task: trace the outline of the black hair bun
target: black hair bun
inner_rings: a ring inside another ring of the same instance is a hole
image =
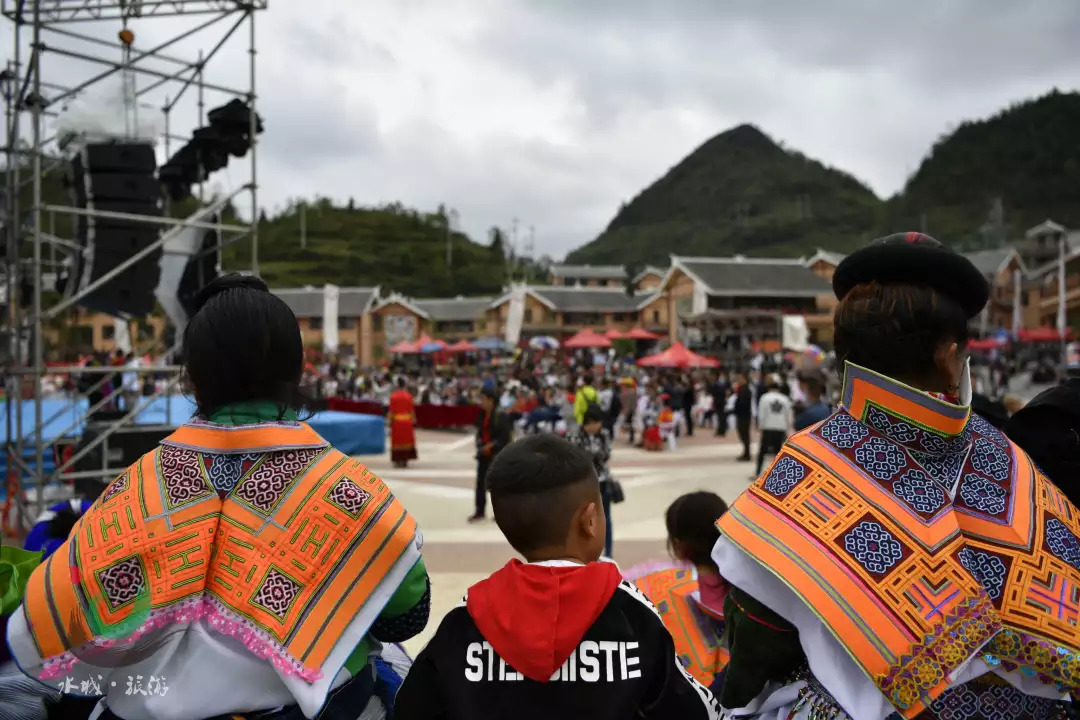
[[[246,289],[264,292],[269,292],[269,288],[265,281],[258,276],[235,273],[231,273],[219,277],[206,284],[198,293],[195,298],[195,312],[201,310],[210,299],[226,291],[234,289]]]
[[[53,518],[50,520],[47,533],[49,538],[60,539],[62,540],[68,537],[80,517],[70,506],[66,506],[55,514]]]

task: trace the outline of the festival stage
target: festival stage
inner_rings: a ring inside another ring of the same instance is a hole
[[[317,413],[307,421],[315,431],[340,451],[349,455],[378,455],[386,452],[385,421],[380,417],[332,410]],[[44,436],[50,446],[62,437],[77,438],[83,434],[84,424],[81,420],[89,403],[83,398],[76,404],[65,398],[43,400],[42,417],[44,424]],[[162,435],[166,434],[169,428],[184,424],[194,413],[194,404],[188,397],[178,396],[157,398],[136,416],[136,425],[163,428]],[[23,437],[31,442],[35,420],[33,400],[22,403]],[[0,437],[7,437],[7,403],[0,403]],[[54,454],[51,449],[45,455],[43,464],[45,472],[52,472],[55,468]],[[35,448],[31,445],[24,448],[24,457],[28,464],[33,465]],[[5,453],[0,453],[0,467],[7,478]],[[0,501],[6,497],[6,483],[0,482]]]

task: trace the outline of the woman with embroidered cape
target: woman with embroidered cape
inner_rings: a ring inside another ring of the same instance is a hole
[[[424,628],[431,596],[416,524],[382,481],[357,462],[333,449],[298,417],[303,348],[294,313],[259,278],[231,275],[212,281],[198,297],[198,310],[184,331],[184,366],[198,407],[197,415],[119,476],[76,523],[66,542],[30,575],[22,605],[9,620],[7,639],[22,672],[66,693],[102,696],[99,718],[130,720],[199,720],[222,717],[357,719],[379,693],[374,660],[383,642],[404,641]]]
[[[989,298],[986,280],[970,262],[924,234],[906,233],[878,240],[845,259],[835,271],[835,348],[844,378],[840,408],[828,418],[792,436],[766,473],[740,496],[718,523],[722,536],[712,552],[720,572],[733,586],[725,601],[730,659],[720,700],[732,717],[977,720],[1045,720],[1064,716],[1066,700],[1080,688],[1080,513],[1015,444],[970,409],[970,377],[965,356],[969,324]]]

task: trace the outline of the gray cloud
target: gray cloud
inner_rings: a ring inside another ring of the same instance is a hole
[[[884,197],[897,191],[936,139],[951,126],[998,111],[1012,102],[1042,94],[1052,87],[1074,89],[1080,76],[1080,4],[1070,0],[1017,3],[1006,0],[924,0],[908,3],[849,0],[728,0],[375,0],[365,3],[311,0],[304,3],[276,2],[258,17],[260,109],[268,126],[260,147],[260,196],[271,209],[291,197],[320,194],[370,204],[397,201],[429,210],[442,203],[459,210],[465,230],[481,241],[490,225],[536,225],[537,251],[558,255],[591,239],[607,224],[618,207],[712,135],[743,122],[754,122],[780,142],[858,176]],[[208,70],[208,79],[243,87],[247,72],[246,39],[240,33]],[[141,43],[150,46],[185,21],[164,26],[158,21],[134,24]],[[196,114],[191,92],[175,113],[175,123],[192,125]],[[217,39],[205,34],[173,49],[191,56]],[[245,172],[231,169],[218,182],[239,184]],[[76,74],[72,63],[56,63],[57,72]],[[210,92],[208,105],[226,99]]]

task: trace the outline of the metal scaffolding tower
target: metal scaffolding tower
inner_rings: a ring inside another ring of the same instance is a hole
[[[1,320],[8,342],[2,365],[6,391],[6,499],[1,512],[5,534],[21,534],[32,524],[48,498],[65,496],[63,482],[79,475],[106,480],[125,469],[107,467],[109,452],[102,452],[102,469],[72,473],[75,463],[99,446],[106,450],[109,436],[133,425],[135,416],[161,395],[171,395],[179,384],[179,368],[173,366],[146,368],[137,372],[172,373],[163,390],[141,399],[88,443],[47,470],[45,460],[51,444],[42,431],[58,417],[43,418],[43,380],[47,373],[80,373],[100,376],[89,389],[65,398],[69,408],[58,415],[76,418],[61,436],[80,426],[123,388],[93,404],[86,396],[99,390],[119,368],[46,367],[44,324],[158,249],[187,227],[218,230],[218,246],[199,254],[216,253],[227,246],[250,238],[252,270],[258,272],[258,208],[256,106],[256,12],[267,8],[268,0],[0,0],[0,13],[11,22],[13,41],[10,59],[0,77],[6,121],[3,215],[4,247],[2,290],[8,313]],[[61,171],[61,145],[45,131],[59,109],[91,87],[118,74],[123,78],[125,98],[137,112],[137,99],[161,101],[164,125],[164,153],[167,159],[172,141],[187,142],[190,138],[172,133],[173,113],[189,89],[196,88],[199,123],[206,121],[204,92],[245,100],[251,109],[250,180],[186,219],[113,213],[44,202],[41,181],[47,174]],[[76,240],[56,236],[54,218],[78,215],[153,223],[163,230],[158,240],[109,272],[58,302],[52,302],[45,282],[64,258],[82,251]],[[249,68],[247,88],[210,83],[206,78],[209,63],[243,27],[247,32]],[[74,84],[54,82],[49,74],[52,57],[101,68]],[[208,217],[245,194],[250,198],[249,224],[226,224]],[[147,49],[134,46],[128,27],[138,30],[152,25],[155,33],[171,32],[167,39]],[[180,43],[198,42],[202,48],[193,60],[169,50]],[[119,42],[106,39],[93,25],[117,27]],[[190,15],[198,23],[176,31],[177,18]],[[33,406],[33,419],[24,418],[22,408]],[[31,290],[25,307],[19,290]]]

